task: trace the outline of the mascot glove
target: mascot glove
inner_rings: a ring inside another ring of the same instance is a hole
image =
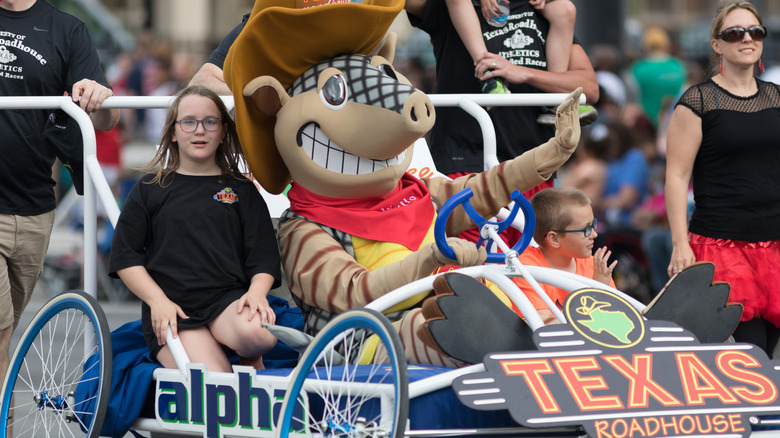
[[[452,260],[445,256],[435,245],[433,248],[433,258],[439,266],[454,265],[462,267],[476,266],[484,263],[487,257],[487,253],[485,248],[481,246],[477,246],[472,242],[456,237],[449,237],[445,240],[455,254],[456,260]]]
[[[581,130],[579,120],[579,100],[583,90],[581,86],[567,97],[557,110],[555,125],[556,129],[554,138],[534,149],[534,163],[537,171],[542,178],[547,179],[562,165],[566,162],[576,148],[580,138]]]

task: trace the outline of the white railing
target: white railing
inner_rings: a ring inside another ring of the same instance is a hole
[[[9,109],[62,109],[79,125],[84,143],[84,226],[83,271],[84,291],[93,296],[97,297],[97,198],[105,205],[106,214],[112,225],[116,225],[120,210],[96,157],[96,139],[93,126],[88,115],[75,104],[69,97],[57,96],[32,97],[28,96],[2,96],[0,100],[0,110]],[[480,106],[554,106],[562,103],[567,95],[560,93],[536,93],[534,94],[492,95],[475,94],[429,95],[434,106],[459,107],[475,117],[480,125],[484,139],[485,168],[489,168],[497,164],[495,131],[488,113]],[[106,99],[102,108],[115,109],[137,109],[168,108],[175,97],[126,97],[116,96]],[[222,96],[223,100],[230,110],[234,105],[233,96]],[[582,95],[581,104],[586,100]]]

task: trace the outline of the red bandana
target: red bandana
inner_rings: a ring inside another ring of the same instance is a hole
[[[355,199],[343,199],[317,195],[294,183],[288,193],[292,212],[322,224],[362,238],[379,241],[398,243],[413,251],[419,249],[434,219],[434,210],[428,189],[419,179],[408,174],[404,174],[395,190],[381,198]]]

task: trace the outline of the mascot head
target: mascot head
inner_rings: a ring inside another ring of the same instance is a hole
[[[384,35],[403,6],[403,0],[367,0],[363,3],[333,3],[314,5],[308,0],[258,0],[243,31],[232,46],[225,63],[225,78],[235,97],[236,120],[242,145],[254,177],[271,193],[280,193],[292,179],[305,188],[320,195],[341,198],[362,198],[381,197],[394,189],[411,161],[411,145],[432,127],[435,113],[429,99],[392,68],[395,35]]]

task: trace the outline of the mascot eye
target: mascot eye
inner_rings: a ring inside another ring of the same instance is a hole
[[[321,99],[325,105],[334,109],[340,109],[347,102],[347,90],[345,78],[341,75],[334,75],[327,80],[320,91],[320,95]]]
[[[383,73],[393,79],[398,80],[398,78],[395,71],[391,65],[386,64],[382,64],[377,67],[383,72]]]

